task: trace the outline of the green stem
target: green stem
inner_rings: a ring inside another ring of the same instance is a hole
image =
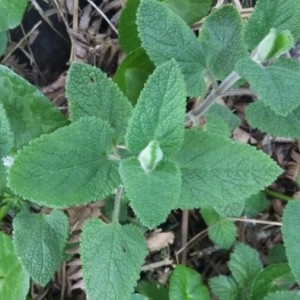
[[[117,223],[118,223],[120,210],[121,205],[121,201],[123,190],[123,186],[119,186],[115,195],[114,209],[113,211],[112,218],[112,222]]]
[[[279,199],[281,200],[288,201],[293,200],[293,198],[284,194],[274,191],[273,191],[269,189],[265,189],[265,194]]]
[[[234,71],[228,75],[224,80],[217,88],[212,90],[209,95],[205,98],[203,102],[200,103],[190,111],[187,115],[187,119],[189,119],[193,123],[196,119],[205,114],[205,113],[215,102],[220,96],[230,88],[231,88],[233,84],[237,82],[240,78],[240,75],[236,72]]]

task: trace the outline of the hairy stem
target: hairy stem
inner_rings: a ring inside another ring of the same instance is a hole
[[[121,201],[123,190],[123,186],[119,186],[115,195],[114,209],[113,211],[112,218],[112,222],[117,223],[119,219],[120,208],[121,206]]]
[[[274,191],[273,191],[269,189],[265,189],[265,194],[269,195],[270,196],[274,197],[281,200],[288,201],[293,200],[293,198],[284,194]]]

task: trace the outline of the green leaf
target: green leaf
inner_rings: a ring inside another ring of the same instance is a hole
[[[127,0],[125,5],[122,11],[119,19],[118,26],[119,39],[120,45],[123,51],[128,54],[141,46],[141,42],[138,36],[138,32],[136,22],[136,17],[137,9],[140,3],[140,0]]]
[[[0,159],[9,154],[13,144],[13,134],[10,127],[9,121],[7,117],[6,112],[3,106],[0,101]]]
[[[217,296],[219,300],[240,300],[239,288],[238,286],[232,277],[220,275],[221,276],[210,278],[209,283],[213,293]]]
[[[1,32],[0,30],[0,56],[3,55],[6,49],[7,45],[7,37],[6,32]]]
[[[300,293],[297,291],[279,291],[272,293],[263,298],[263,300],[299,300],[300,298]]]
[[[10,237],[0,231],[0,294],[0,298],[4,300],[4,299],[25,300],[27,294],[29,290],[29,276],[27,272],[23,269],[18,258],[15,253],[13,243]]]
[[[250,299],[253,300],[262,299],[269,293],[274,292],[279,290],[288,289],[295,283],[295,281],[288,265],[289,264],[274,264],[268,266],[264,269],[259,272],[252,283],[250,293]]]
[[[126,143],[127,147],[133,154],[137,155],[148,145],[150,141],[156,140],[159,144],[165,156],[166,155],[172,155],[179,151],[183,141],[184,129],[184,119],[186,102],[185,101],[185,89],[183,79],[179,69],[175,61],[172,60],[157,67],[153,74],[149,77],[145,86],[141,93],[133,114],[129,122],[128,129],[126,135]]]
[[[27,5],[28,1],[26,0],[0,0],[0,31],[7,31],[5,30],[11,29],[17,26],[21,21]]]
[[[139,282],[136,288],[137,291],[142,294],[148,297],[147,298],[147,299],[156,300],[169,300],[168,291],[162,284],[158,282],[148,281],[143,281]]]
[[[235,246],[233,251],[230,257],[230,261],[228,262],[228,266],[231,272],[233,277],[240,286],[245,287],[249,286],[254,277],[262,270],[263,266],[258,253],[256,250],[245,244],[241,243],[237,243]]]
[[[10,123],[10,127],[14,134],[14,146],[12,150],[15,152],[20,149],[30,141],[44,133],[48,133],[52,132],[61,126],[65,126],[68,122],[65,116],[59,112],[47,98],[35,87],[9,69],[4,66],[0,66],[0,101],[3,105]]]
[[[130,294],[129,300],[147,300],[150,299],[140,294],[132,294],[131,296]]]
[[[98,117],[108,122],[115,131],[113,136],[117,143],[124,136],[129,118],[132,110],[131,105],[127,98],[122,94],[117,85],[100,70],[87,64],[79,63],[73,63],[69,70],[67,80],[67,95],[71,120],[76,121],[83,117],[93,116]]]
[[[229,139],[225,139],[209,133],[188,129],[185,134],[185,139],[181,150],[177,157],[182,173],[182,188],[180,208],[190,209],[200,207],[214,208],[217,212],[223,216],[233,215],[227,207],[233,206],[241,206],[236,211],[240,211],[243,207],[246,199],[271,183],[281,173],[281,169],[266,155],[250,146],[243,144],[234,142]]]
[[[64,249],[68,235],[69,224],[68,223],[68,218],[60,211],[52,211],[49,215],[40,214],[34,214],[25,212],[17,214],[13,224],[14,229],[13,234],[14,243],[17,255],[19,256],[22,264],[28,272],[33,280],[40,285],[45,286],[50,280],[62,262]]]
[[[210,132],[213,133],[219,134],[221,136],[230,136],[232,131],[237,127],[240,125],[240,120],[228,107],[218,104],[214,104],[208,111],[205,115],[206,117],[206,124],[205,129]]]
[[[126,225],[122,226],[116,223],[106,224],[101,221],[95,219],[90,220],[85,223],[81,237],[80,251],[83,265],[83,279],[88,299],[93,300],[105,299],[108,300],[127,300],[132,292],[140,273],[140,268],[147,254],[146,241],[138,228],[132,225]]]
[[[286,253],[285,248],[283,244],[279,244],[274,246],[269,250],[269,257],[268,255],[269,263],[269,264],[273,264],[286,263],[288,262],[286,255]]]
[[[237,235],[237,228],[234,223],[234,222],[227,220],[219,215],[217,212],[212,209],[205,209],[201,209],[201,214],[205,222],[208,226],[208,235],[211,240],[216,244],[226,249],[230,248],[236,239]]]
[[[137,12],[137,21],[139,36],[142,42],[142,46],[145,50],[155,65],[159,65],[173,58],[177,61],[184,76],[187,89],[188,96],[198,96],[204,94],[207,88],[204,78],[205,67],[205,58],[200,45],[195,35],[183,20],[171,11],[162,3],[160,3],[155,0],[142,0]]]
[[[112,130],[108,123],[100,119],[93,117],[86,117],[66,127],[59,129],[51,134],[43,136],[35,140],[18,154],[10,171],[9,178],[9,185],[15,192],[25,198],[37,203],[51,207],[63,208],[73,205],[80,205],[100,199],[112,193],[113,189],[119,184],[118,167],[117,161],[111,156],[112,144]]]
[[[191,25],[196,22],[200,20],[207,15],[212,5],[212,0],[163,0],[160,2],[162,2],[170,9],[183,19],[187,24]]]
[[[130,205],[142,224],[149,228],[153,228],[165,221],[168,215],[172,209],[178,206],[179,199],[181,188],[181,180],[180,171],[176,163],[169,161],[161,161],[153,172],[145,172],[137,159],[132,157],[121,161],[119,171],[127,194],[130,200]]]
[[[260,192],[248,198],[247,199],[245,203],[245,215],[248,217],[254,217],[256,216],[266,208],[268,207],[270,203],[263,192]]]
[[[201,45],[206,56],[207,65],[211,72],[219,79],[225,78],[228,74],[234,70],[235,63],[240,59],[247,56],[247,53],[243,45],[242,36],[243,23],[239,12],[231,5],[225,5],[210,14],[204,21],[199,38]]]
[[[241,59],[236,66],[236,71],[249,82],[252,89],[258,94],[258,97],[278,115],[286,116],[299,106],[300,98],[300,65],[298,62],[288,59],[280,59],[272,65],[265,67],[257,64],[250,59]]]
[[[202,282],[199,273],[192,269],[178,264],[172,273],[170,280],[169,293],[170,300],[196,300],[200,299],[203,300],[207,300],[211,299],[209,292],[206,286]]]
[[[143,48],[138,48],[126,56],[126,57],[121,63],[115,75],[114,80],[122,91],[128,98],[132,102],[130,103],[136,104],[137,100],[142,89],[149,75],[153,72],[154,68],[153,63],[149,59],[145,52]]]
[[[272,59],[276,59],[291,49],[295,44],[294,38],[289,30],[284,30],[280,32],[278,32],[276,38],[275,43],[272,50],[269,54],[269,58]]]
[[[289,201],[284,210],[282,221],[282,232],[284,244],[286,249],[286,253],[291,270],[295,278],[298,283],[300,282],[300,271],[299,250],[300,238],[299,234],[300,226],[300,221],[299,217],[300,211],[300,201]]]
[[[263,101],[257,101],[249,105],[246,110],[246,116],[247,120],[252,128],[257,128],[262,131],[276,136],[294,138],[300,138],[300,106],[285,116],[279,115],[277,114],[271,109],[268,106],[264,105]],[[280,124],[280,126],[277,125]]]
[[[287,29],[291,32],[293,36],[296,41],[300,38],[300,29],[299,25],[300,13],[300,2],[297,0],[289,0],[291,1],[280,0],[276,1],[272,0],[261,0],[257,2],[254,10],[245,26],[244,31],[244,40],[250,50],[253,50],[259,43],[269,32],[271,28],[275,28],[279,32]]]

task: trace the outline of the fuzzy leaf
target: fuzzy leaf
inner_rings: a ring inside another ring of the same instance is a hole
[[[29,276],[27,272],[23,269],[19,260],[15,252],[14,246],[11,238],[2,232],[0,232],[0,279],[1,283],[0,288],[0,299],[4,299],[25,300],[29,289]]]
[[[29,1],[25,0],[0,0],[0,31],[5,31],[9,29],[11,29],[17,26],[21,21],[27,5]]]
[[[1,32],[0,30],[0,55],[1,57],[4,53],[6,49],[7,45],[7,37],[6,32]]]
[[[276,291],[278,292],[271,293],[267,295],[267,296],[262,299],[264,300],[298,300],[300,299],[300,295],[299,291]]]
[[[226,249],[230,248],[236,239],[237,235],[237,228],[234,223],[234,222],[227,220],[219,215],[217,212],[212,209],[201,209],[201,214],[205,222],[208,226],[208,235],[211,240],[216,244]]]
[[[119,40],[122,50],[128,54],[133,51],[137,49],[141,46],[141,42],[138,36],[136,21],[136,17],[137,9],[140,3],[140,0],[127,0],[123,9],[122,10],[119,20],[118,25]]]
[[[228,108],[225,106],[218,104],[214,104],[208,111],[205,115],[206,117],[206,124],[205,128],[206,130],[224,137],[225,136],[230,136],[232,131],[237,127],[238,127],[240,123],[240,119]]]
[[[64,249],[68,235],[69,224],[68,223],[68,219],[61,211],[52,211],[49,215],[41,214],[19,213],[14,220],[13,226],[14,230],[13,235],[16,252],[20,259],[23,266],[28,272],[33,280],[40,285],[45,286],[50,280],[62,262]]]
[[[65,207],[83,204],[97,200],[109,195],[119,182],[118,169],[117,161],[109,158],[112,147],[112,130],[108,123],[100,119],[93,117],[86,117],[66,127],[60,129],[51,134],[43,136],[35,140],[18,154],[10,171],[9,178],[9,185],[15,192],[25,198],[37,203],[51,207]]]
[[[207,65],[218,79],[222,79],[234,70],[234,66],[237,61],[243,57],[247,56],[247,52],[243,46],[242,35],[243,23],[239,12],[231,5],[225,5],[215,11],[208,16],[203,24],[199,38],[201,45],[206,56]]]
[[[191,25],[196,22],[200,20],[207,15],[212,5],[212,0],[162,0],[163,3],[169,8],[183,19],[187,24]]]
[[[230,261],[228,262],[228,266],[231,272],[233,277],[239,285],[245,288],[247,285],[249,286],[254,277],[262,270],[263,266],[258,253],[256,250],[245,244],[241,243],[237,243],[235,246],[233,251],[230,257]]]
[[[135,106],[137,100],[142,89],[148,77],[154,70],[154,66],[143,49],[139,48],[129,54],[121,63],[115,75],[114,80],[122,91]]]
[[[181,168],[183,185],[182,190],[180,208],[190,209],[200,207],[214,208],[217,212],[223,216],[233,215],[227,207],[239,205],[243,208],[246,198],[256,193],[271,183],[281,173],[281,169],[268,157],[262,152],[257,150],[250,146],[234,142],[229,139],[224,139],[214,135],[196,130],[186,130],[183,146],[177,158]]]
[[[290,50],[295,44],[294,38],[289,30],[284,30],[280,32],[278,32],[276,38],[275,43],[272,50],[269,54],[269,58],[273,59],[277,59],[278,58],[283,54]]]
[[[9,121],[7,117],[6,112],[3,106],[0,101],[0,159],[9,154],[13,144],[13,134],[10,127]]]
[[[285,208],[283,215],[282,222],[282,232],[284,244],[286,249],[286,253],[291,270],[295,278],[298,283],[300,282],[300,271],[299,250],[300,238],[299,234],[300,226],[300,221],[299,217],[300,211],[300,201],[290,201]]]
[[[108,122],[113,129],[115,130],[114,137],[116,144],[124,136],[129,118],[131,114],[131,105],[127,98],[122,94],[117,85],[100,70],[87,64],[79,63],[73,63],[69,69],[67,81],[67,95],[71,120],[76,121],[83,117],[93,116],[98,117]]]
[[[288,265],[289,264],[274,264],[266,267],[265,269],[261,270],[255,278],[251,286],[250,293],[250,297],[249,299],[253,300],[262,299],[269,293],[274,292],[280,290],[292,288],[290,287],[295,284],[295,281]]]
[[[245,215],[248,217],[254,217],[256,216],[266,208],[268,207],[270,203],[263,192],[260,192],[260,193],[253,195],[246,200],[245,205]]]
[[[87,295],[89,300],[97,300],[101,299],[110,300],[127,300],[133,290],[140,273],[140,268],[147,254],[146,241],[138,228],[132,225],[126,225],[122,226],[116,223],[106,224],[101,221],[95,219],[90,220],[85,223],[81,237],[80,250],[83,267],[83,277]]]
[[[170,155],[178,152],[183,141],[184,129],[184,119],[186,102],[185,101],[185,89],[182,75],[175,61],[172,60],[157,67],[153,74],[149,77],[145,86],[141,93],[133,114],[129,122],[128,129],[126,135],[126,143],[127,147],[133,154],[137,155],[148,145],[150,141],[155,140],[159,143],[164,155]]]
[[[198,96],[202,94],[206,91],[206,84],[204,80],[204,74],[205,58],[200,45],[195,35],[183,20],[169,9],[162,3],[160,3],[155,0],[142,0],[137,12],[137,21],[139,36],[142,42],[142,46],[145,50],[155,65],[159,65],[173,58],[177,61],[184,76],[187,89],[188,96]]]
[[[245,26],[244,31],[244,40],[250,50],[253,50],[259,43],[269,32],[271,28],[275,28],[279,32],[286,29],[290,30],[293,36],[296,41],[300,38],[300,29],[299,25],[300,13],[300,2],[297,0],[276,0],[278,1],[270,0],[261,0],[257,2],[254,10]]]
[[[207,287],[203,284],[199,273],[192,269],[182,265],[177,265],[172,274],[170,279],[169,294],[170,300],[196,300],[200,299],[203,300],[207,300],[211,299]]]
[[[209,283],[213,293],[214,294],[221,300],[238,300],[240,299],[239,288],[237,284],[232,277],[228,276],[220,275],[221,276],[210,278]]]
[[[236,66],[236,71],[249,82],[251,87],[258,95],[258,97],[278,115],[287,116],[287,114],[292,112],[295,108],[299,106],[300,100],[300,63],[287,59],[280,59],[272,65],[266,67],[260,66],[251,60],[249,59],[241,59]]]
[[[121,178],[124,184],[125,190],[130,200],[130,205],[137,216],[143,224],[149,228],[153,228],[165,221],[168,215],[172,209],[178,206],[178,204],[181,188],[181,182],[180,171],[178,167],[174,162],[168,161],[163,161],[159,163],[155,170],[151,172],[145,172],[141,167],[139,162],[135,157],[120,161],[120,172]]]
[[[131,295],[130,296],[128,300],[148,300],[150,299],[145,296],[140,294],[133,294]]]
[[[300,138],[300,106],[285,116],[278,115],[271,109],[268,106],[264,105],[263,101],[257,101],[249,105],[246,110],[246,116],[247,120],[252,128],[257,128],[262,131],[269,134],[276,136],[294,138]]]
[[[66,117],[58,111],[48,99],[35,87],[6,67],[4,66],[0,66],[0,101],[3,105],[10,123],[10,127],[14,134],[14,146],[12,150],[16,152],[19,148],[20,149],[30,141],[44,133],[50,133],[60,127],[68,124]]]
[[[288,262],[284,245],[283,244],[279,244],[274,246],[270,249],[269,248],[269,253],[268,258],[269,264],[277,264],[286,263]]]

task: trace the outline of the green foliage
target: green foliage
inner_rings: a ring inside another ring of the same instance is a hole
[[[238,11],[232,5],[225,5],[208,16],[205,21],[201,29],[201,33],[199,37],[203,50],[206,55],[206,59],[207,65],[210,70],[218,79],[222,79],[227,75],[234,70],[234,66],[237,61],[247,55],[247,54],[242,42],[242,32],[243,26],[241,17]]]
[[[183,300],[181,299],[190,300],[198,300],[196,299],[209,300],[210,296],[208,289],[203,284],[200,276],[197,272],[190,268],[188,268],[182,265],[177,265],[172,274],[170,280],[169,292],[169,296],[170,300]]]
[[[83,228],[83,232],[81,238],[81,244],[80,249],[83,266],[83,272],[84,282],[88,299],[93,300],[105,299],[110,300],[127,300],[135,285],[140,273],[140,265],[142,264],[147,253],[146,243],[144,238],[138,228],[132,225],[126,225],[122,226],[116,223],[106,224],[98,220],[93,219],[86,222]]]
[[[148,281],[143,281],[139,282],[136,288],[137,291],[142,294],[148,297],[147,299],[154,300],[169,300],[168,291],[161,283]]]
[[[289,264],[274,264],[268,266],[264,269],[259,272],[253,281],[250,292],[250,299],[254,300],[258,299],[262,299],[269,293],[274,292],[280,290],[287,289],[291,288],[295,281],[288,265]]]
[[[26,300],[25,299],[29,289],[29,276],[27,272],[23,269],[17,256],[15,252],[13,243],[10,237],[5,234],[1,232],[0,235],[0,278],[1,282],[0,289],[0,298],[3,299]]]
[[[252,128],[257,128],[264,132],[271,134],[275,136],[282,136],[292,138],[300,138],[300,106],[285,116],[279,115],[263,103],[263,101],[258,101],[251,104],[247,107],[246,114],[248,120]],[[280,124],[280,126],[277,125]]]
[[[44,133],[48,133],[52,132],[58,128],[68,124],[66,119],[38,89],[30,84],[24,79],[19,76],[6,67],[0,65],[0,101],[4,108],[12,130],[14,134],[14,144],[12,150],[14,152],[26,145],[33,139]]]
[[[181,150],[177,157],[181,169],[183,181],[180,207],[185,208],[204,207],[213,208],[222,216],[241,214],[246,198],[256,193],[264,187],[271,183],[274,178],[280,174],[280,169],[263,153],[252,148],[252,147],[231,141],[206,132],[202,132],[198,130],[186,130],[185,139]],[[238,207],[234,210],[227,211],[226,206],[231,203],[236,203]]]
[[[260,192],[260,193],[250,196],[252,197],[247,198],[245,203],[244,212],[247,217],[254,217],[256,216],[266,208],[268,207],[269,203],[269,202],[263,192]]]
[[[218,131],[221,136],[230,136],[232,131],[237,127],[240,125],[240,120],[228,107],[218,104],[214,104],[208,111],[205,116],[206,116],[206,129],[207,131],[211,131],[213,133],[218,133]]]
[[[210,285],[214,294],[217,295],[220,300],[229,300],[248,299],[249,295],[249,291],[254,278],[258,273],[262,270],[263,266],[260,260],[258,252],[249,246],[238,242],[235,246],[228,263],[228,266],[231,272],[231,276],[225,276],[221,275],[217,277],[210,279]]]
[[[181,187],[181,179],[179,167],[175,162],[169,161],[162,161],[153,172],[147,173],[141,167],[137,159],[133,158],[129,158],[120,162],[120,174],[126,191],[130,200],[130,204],[137,216],[143,224],[149,228],[153,228],[165,221],[170,211],[178,206]]]
[[[266,67],[260,66],[251,60],[249,59],[241,59],[236,66],[236,70],[241,76],[249,81],[251,88],[257,93],[259,98],[277,114],[285,117],[297,107],[299,106],[300,98],[300,85],[298,84],[300,80],[300,65],[298,62],[287,59],[280,59],[273,64]]]
[[[299,300],[300,298],[300,293],[296,291],[276,291],[278,292],[271,293],[262,299],[265,300]]]
[[[14,230],[13,235],[15,249],[17,254],[20,258],[22,264],[34,281],[40,285],[45,286],[53,276],[55,271],[58,269],[62,261],[63,256],[63,252],[68,234],[68,219],[61,211],[52,211],[49,215],[41,214],[33,214],[24,212],[18,214],[13,223]]]
[[[49,215],[28,213],[28,206],[34,204],[54,208],[66,208],[99,200],[114,201],[114,207],[106,208],[110,215],[105,223],[99,220],[86,220],[80,242],[80,251],[83,267],[83,279],[88,299],[128,300],[149,298],[154,300],[171,299],[209,299],[209,293],[197,272],[179,265],[171,275],[168,296],[166,288],[155,286],[134,289],[147,252],[146,243],[141,230],[129,222],[140,222],[143,230],[152,229],[165,222],[172,209],[200,209],[212,241],[229,250],[237,236],[237,228],[228,216],[255,216],[269,204],[261,191],[280,175],[281,170],[271,158],[251,146],[230,140],[231,132],[240,124],[240,120],[230,109],[216,104],[220,97],[244,93],[244,89],[234,90],[242,78],[257,94],[258,101],[247,108],[246,118],[250,125],[272,134],[299,138],[298,114],[300,99],[300,63],[280,56],[291,48],[300,36],[299,15],[300,7],[298,2],[259,0],[254,12],[245,26],[238,11],[232,5],[223,5],[204,20],[198,39],[188,25],[205,16],[212,1],[178,0],[128,0],[119,23],[120,43],[127,56],[120,66],[113,81],[97,68],[81,63],[73,63],[68,73],[66,86],[71,124],[37,89],[5,67],[0,66],[0,156],[14,158],[12,166],[6,168],[0,164],[0,219],[4,217],[10,207],[18,206],[20,211],[14,220],[14,246],[9,246],[10,254],[17,253],[32,279],[42,285],[47,284],[62,261],[68,230],[67,218],[62,212],[52,211]],[[221,275],[208,281],[212,292],[221,300],[245,300],[281,298],[292,293],[286,291],[293,283],[292,273],[299,284],[300,276],[298,257],[299,239],[298,202],[292,200],[285,209],[282,230],[289,264],[271,264],[264,270],[257,251],[242,243],[235,244],[228,264],[230,276]],[[19,264],[17,277],[24,293],[28,288],[28,275]],[[197,97],[194,107],[186,114],[186,96]],[[129,211],[127,206],[131,207],[137,220],[126,214],[120,218],[120,210]],[[7,247],[4,241],[0,246],[0,254]]]
[[[133,51],[139,48],[142,45],[138,36],[138,31],[136,25],[136,15],[137,9],[140,3],[140,0],[127,0],[124,9],[123,9],[119,19],[119,28],[118,28],[120,47],[121,45],[122,50],[128,54]]]
[[[137,12],[137,22],[139,34],[143,47],[155,65],[159,65],[173,58],[176,60],[184,76],[187,89],[188,96],[197,96],[206,91],[206,85],[204,80],[205,64],[205,57],[202,48],[194,34],[183,20],[164,5],[154,0],[142,0]]]
[[[156,68],[154,72],[148,79],[142,92],[141,93],[133,114],[130,120],[126,136],[126,146],[133,154],[137,155],[147,146],[150,141],[154,140],[158,141],[162,150],[164,155],[170,155],[178,152],[183,141],[184,129],[183,125],[184,121],[185,101],[185,91],[183,79],[179,69],[174,61],[170,61]]]
[[[153,72],[154,68],[153,63],[149,59],[145,52],[142,48],[138,48],[127,55],[125,59],[121,62],[115,75],[114,80],[122,91],[131,102],[131,103],[136,104],[137,100],[142,89],[149,75]]]
[[[13,143],[13,136],[7,116],[2,104],[0,102],[0,158],[2,158],[7,155],[8,155],[12,147]]]
[[[244,31],[244,41],[247,45],[248,49],[253,50],[259,43],[269,32],[271,28],[275,28],[279,32],[287,29],[291,32],[293,36],[296,41],[300,38],[300,29],[299,25],[300,11],[300,2],[297,0],[286,1],[282,0],[276,1],[276,3],[272,0],[260,0],[256,5],[254,10],[245,26]]]
[[[225,219],[212,209],[201,208],[201,214],[203,218],[208,226],[208,234],[210,239],[216,244],[224,248],[229,249],[232,245],[236,239],[237,235],[237,228],[233,222]]]
[[[81,63],[73,63],[69,70],[68,75],[67,94],[71,120],[76,121],[81,118],[89,116],[94,116],[102,119],[108,122],[110,126],[114,129],[114,139],[117,143],[121,140],[126,130],[128,119],[131,114],[131,106],[127,98],[121,93],[116,84],[97,68]]]
[[[159,0],[162,2],[169,8],[183,19],[187,24],[192,25],[192,24],[206,16],[211,7],[213,1],[211,0]]]
[[[279,244],[274,246],[269,250],[269,257],[268,257],[270,264],[276,264],[287,263],[288,261],[286,255],[285,248],[283,244]]]
[[[87,203],[109,195],[112,191],[119,184],[118,165],[116,161],[112,155],[113,145],[112,141],[113,131],[107,122],[95,117],[85,117],[66,127],[57,130],[53,133],[49,135],[45,135],[33,141],[29,146],[24,148],[16,158],[14,163],[10,171],[10,176],[9,185],[15,192],[30,200],[40,204],[55,208],[60,207],[65,207]]]
[[[11,1],[4,0],[0,0],[0,33],[2,30],[2,32],[15,27],[20,23],[28,2],[27,0],[9,0]]]
[[[295,278],[298,283],[300,282],[300,267],[299,254],[300,236],[299,237],[300,223],[299,217],[300,211],[300,201],[290,201],[285,208],[282,221],[282,232],[284,244],[286,249],[286,253],[291,270]]]
[[[4,53],[7,45],[7,36],[5,32],[0,32],[0,56]]]

